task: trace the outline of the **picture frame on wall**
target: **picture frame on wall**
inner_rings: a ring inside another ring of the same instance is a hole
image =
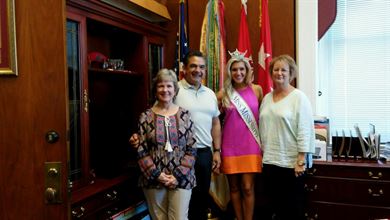
[[[16,76],[18,75],[17,64],[17,52],[16,41],[15,18],[15,4],[14,0],[0,0],[0,75],[11,75]]]

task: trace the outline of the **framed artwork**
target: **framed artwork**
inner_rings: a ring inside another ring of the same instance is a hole
[[[17,67],[17,57],[16,44],[15,21],[14,0],[0,0],[0,75],[13,75],[18,76]]]

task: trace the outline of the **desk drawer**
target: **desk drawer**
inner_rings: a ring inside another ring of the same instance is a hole
[[[367,205],[380,206],[390,207],[390,181],[374,181],[343,178],[312,177],[307,179],[305,186],[308,193],[308,197],[310,201],[322,201],[344,203]]]
[[[76,204],[72,205],[72,219],[84,219],[93,214],[118,202],[119,198],[118,190],[114,187],[114,188],[104,191],[103,192],[90,197]]]
[[[390,207],[377,207],[363,206],[359,206],[348,204],[337,203],[319,202],[312,202],[308,204],[305,213],[307,220],[349,220],[369,220],[390,219]]]
[[[348,166],[330,166],[316,165],[311,169],[309,171],[309,175],[316,176],[336,177],[343,178],[353,178],[371,180],[381,180],[390,181],[390,174],[389,170],[381,167],[366,167],[358,166],[360,167]]]

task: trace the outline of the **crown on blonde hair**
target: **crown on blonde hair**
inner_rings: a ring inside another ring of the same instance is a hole
[[[232,59],[237,60],[245,60],[249,61],[249,59],[245,57],[245,56],[247,52],[248,51],[242,52],[238,51],[238,49],[236,49],[236,50],[232,52],[228,51],[228,52],[230,55]]]

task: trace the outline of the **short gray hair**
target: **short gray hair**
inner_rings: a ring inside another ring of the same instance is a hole
[[[161,68],[153,80],[152,85],[152,93],[155,98],[157,91],[157,84],[163,81],[166,81],[173,82],[175,93],[174,98],[175,98],[179,90],[177,77],[174,71],[166,68],[163,68],[162,70]]]

